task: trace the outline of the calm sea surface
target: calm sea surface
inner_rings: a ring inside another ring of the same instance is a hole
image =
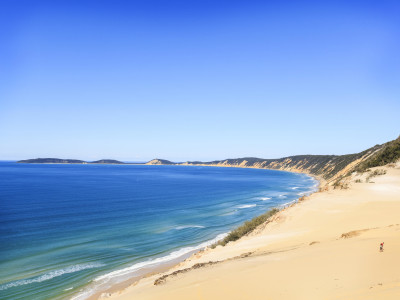
[[[301,194],[308,193],[316,188],[316,181],[306,175],[269,170],[207,167],[118,165],[63,165],[19,164],[12,162],[0,162],[0,299],[82,299],[99,289],[124,280],[134,275],[144,267],[167,262],[211,243],[244,221],[262,213],[271,208],[297,199]]]

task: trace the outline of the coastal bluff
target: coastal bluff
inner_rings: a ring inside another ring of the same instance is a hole
[[[292,156],[276,159],[266,159],[251,157],[210,161],[211,162],[191,161],[180,163],[174,163],[170,161],[161,159],[155,159],[147,163],[153,165],[170,165],[205,166],[228,167],[254,168],[280,170],[285,171],[304,173],[315,176],[329,183],[333,183],[340,180],[355,171],[364,171],[368,168],[384,165],[394,161],[400,157],[400,136],[398,138],[381,145],[377,145],[358,153],[343,155],[300,155]]]

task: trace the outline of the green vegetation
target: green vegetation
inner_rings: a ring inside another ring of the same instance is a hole
[[[123,164],[125,163],[117,160],[109,159],[101,159],[103,160],[99,160],[91,162],[89,163],[96,164]]]
[[[377,169],[375,170],[367,176],[366,181],[367,182],[369,182],[370,179],[377,176],[384,175],[386,174],[386,170],[381,169]]]
[[[348,183],[343,181],[343,179],[347,176],[340,176],[334,183],[333,185],[334,189],[348,189],[349,187]]]
[[[334,186],[334,189],[348,189],[349,187],[348,183],[339,181],[336,181],[333,186]]]
[[[235,241],[251,232],[257,227],[262,224],[269,220],[268,219],[279,211],[277,208],[274,208],[261,215],[256,217],[249,221],[247,221],[242,225],[232,231],[222,240],[212,245],[211,248],[215,248],[216,246],[220,245],[224,246],[231,241]]]
[[[355,171],[360,172],[364,172],[373,167],[382,166],[387,164],[396,162],[400,157],[400,137],[383,145],[376,145],[366,150],[359,153],[343,155],[301,155],[286,157],[278,159],[264,159],[252,157],[239,158],[235,159],[228,159],[219,161],[201,162],[188,162],[191,164],[196,164],[215,165],[224,163],[231,166],[242,165],[248,167],[258,167],[270,169],[297,169],[312,174],[321,176],[328,180],[344,169],[351,163],[363,158],[368,157],[356,167],[348,171],[347,176]],[[346,188],[346,184],[342,184],[338,181],[335,187],[342,188]]]
[[[341,180],[343,179],[343,176],[340,176],[333,184],[334,189],[335,189],[339,188],[341,184]]]
[[[356,170],[360,172],[364,172],[369,168],[381,166],[391,163],[393,163],[400,159],[400,135],[398,138],[383,145],[382,149],[363,162],[358,166]]]
[[[244,164],[247,167],[252,167],[256,166],[269,169],[288,169],[293,168],[300,169],[314,175],[319,175],[326,179],[331,178],[354,161],[359,159],[367,155],[369,155],[382,148],[382,145],[377,145],[362,152],[353,154],[343,155],[303,155],[291,156],[278,159],[264,159],[252,157],[239,158],[235,159],[228,159],[219,161],[201,162],[196,161],[187,163],[195,165],[197,164],[214,165],[225,163],[232,166]]]
[[[387,173],[386,170],[381,169],[377,169],[375,170],[371,173],[370,177],[380,176],[381,175],[385,175]]]

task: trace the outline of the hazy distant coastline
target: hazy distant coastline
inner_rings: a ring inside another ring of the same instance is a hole
[[[279,170],[292,172],[305,173],[317,177],[330,183],[339,180],[354,171],[364,171],[368,168],[384,165],[394,160],[400,155],[397,150],[400,144],[400,137],[381,145],[377,145],[358,153],[343,155],[300,155],[285,157],[277,159],[266,159],[253,157],[219,160],[204,162],[198,161],[176,162],[157,158],[147,162],[124,162],[112,159],[103,159],[95,161],[88,161],[73,159],[45,158],[41,158],[21,160],[17,163],[60,164],[109,164],[132,165],[172,165],[195,166],[237,167],[244,168],[254,168]]]
[[[30,159],[17,161],[17,163],[29,163],[50,164],[140,164],[138,163],[129,163],[111,159],[103,159],[95,161],[86,161],[74,159],[69,159],[49,158],[36,158],[34,159]]]

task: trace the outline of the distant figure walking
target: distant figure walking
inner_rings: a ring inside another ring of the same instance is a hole
[[[383,241],[380,245],[380,252],[383,252],[383,249],[384,243]]]

